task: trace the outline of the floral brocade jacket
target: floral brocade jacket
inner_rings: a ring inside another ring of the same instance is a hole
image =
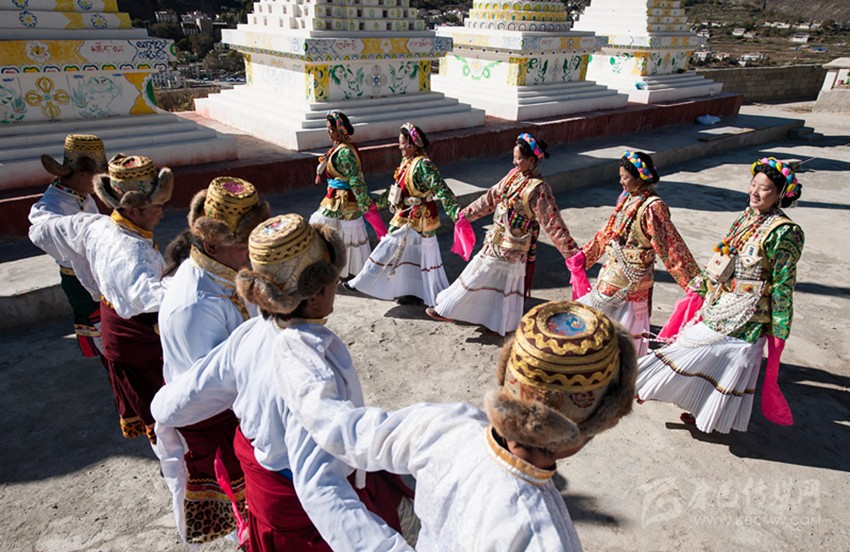
[[[533,252],[534,243],[526,247],[517,247],[517,240],[502,234],[509,233],[515,237],[523,237],[531,233],[536,234],[540,226],[544,228],[555,246],[565,259],[576,253],[578,248],[563,219],[549,184],[538,178],[528,178],[526,182],[518,181],[515,168],[499,182],[462,211],[465,218],[471,222],[494,213],[494,225],[492,230],[487,233],[482,251],[483,254],[502,259],[512,263],[526,262],[530,248]]]
[[[591,268],[604,254],[605,261],[596,284],[596,290],[608,297],[627,288],[626,299],[633,302],[649,301],[654,283],[653,267],[657,256],[681,288],[687,289],[688,283],[700,272],[698,266],[686,244],[672,222],[668,205],[659,196],[650,196],[637,212],[636,217],[624,237],[619,237],[619,244],[633,272],[644,273],[639,282],[631,284],[619,266],[619,261],[613,253],[612,241],[605,229],[599,231],[582,248],[586,256],[585,269]],[[612,227],[616,213],[612,213],[605,228]]]
[[[348,220],[355,220],[368,210],[373,201],[368,193],[358,153],[353,145],[343,142],[334,146],[328,154],[321,159],[320,164],[327,160],[323,175],[328,179],[327,192],[320,205],[320,213],[329,218]]]
[[[396,171],[396,185],[401,186],[401,202],[397,205],[389,205],[389,189],[382,194],[377,203],[379,209],[388,206],[394,209],[394,215],[390,222],[389,232],[392,232],[406,224],[423,237],[431,237],[435,235],[440,226],[439,213],[436,201],[440,200],[446,213],[453,222],[457,220],[459,208],[456,196],[444,181],[437,166],[425,154],[412,158],[404,158]]]
[[[793,291],[796,283],[797,265],[802,253],[805,237],[801,228],[777,209],[778,218],[762,237],[752,240],[742,247],[735,264],[735,270],[730,281],[719,287],[719,297],[714,298],[713,303],[722,305],[726,299],[744,296],[753,287],[758,297],[753,297],[753,304],[744,314],[747,320],[732,332],[724,332],[722,321],[713,320],[709,310],[703,317],[703,322],[714,330],[754,344],[761,336],[772,335],[783,340],[789,337],[793,314]],[[710,291],[714,287],[709,276],[703,271],[690,283],[690,287],[703,296],[710,297]]]

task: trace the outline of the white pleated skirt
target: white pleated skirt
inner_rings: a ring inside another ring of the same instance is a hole
[[[435,309],[441,316],[452,319],[481,325],[501,335],[516,330],[524,310],[524,289],[525,263],[512,263],[479,252],[466,267],[459,277],[450,286],[438,295]]]
[[[403,296],[417,296],[428,306],[434,306],[438,294],[449,286],[443,266],[437,237],[424,238],[408,226],[403,226],[383,238],[369,256],[361,271],[348,283],[355,289],[365,294],[381,299],[391,300]],[[400,257],[396,258],[398,248],[403,245],[404,249]]]
[[[634,302],[626,300],[620,306],[607,306],[600,309],[590,303],[590,293],[586,295],[578,299],[577,302],[596,308],[602,312],[611,319],[616,321],[622,325],[631,335],[641,335],[645,332],[649,332],[650,328],[650,322],[648,301]],[[647,353],[648,347],[648,341],[641,338],[637,338],[632,341],[639,358]]]
[[[319,211],[315,211],[308,221],[312,224],[326,224],[339,232],[345,244],[347,257],[346,263],[341,272],[340,277],[344,279],[358,274],[368,259],[371,249],[364,220],[362,216],[354,220],[346,220],[331,218],[324,215]]]
[[[637,394],[641,400],[657,400],[675,404],[694,415],[697,428],[706,433],[713,431],[727,433],[731,430],[746,431],[751,416],[755,390],[764,349],[765,337],[754,343],[722,335],[700,323],[684,330],[674,344],[656,350],[638,360]]]

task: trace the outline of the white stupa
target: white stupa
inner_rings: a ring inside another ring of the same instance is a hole
[[[700,38],[690,31],[681,0],[594,0],[574,25],[575,29],[592,31],[608,37],[608,44],[593,56],[588,71],[588,77],[628,95],[629,101],[646,104],[715,95],[721,91],[722,84],[687,71],[688,60],[700,44]]]
[[[355,126],[357,141],[364,141],[397,136],[399,127],[404,121],[412,121],[428,132],[483,125],[484,113],[431,90],[431,63],[450,50],[451,40],[427,31],[416,9],[409,8],[409,0],[262,0],[254,3],[254,12],[248,16],[248,23],[223,33],[223,41],[245,55],[247,84],[195,102],[197,112],[284,147],[300,150],[322,147],[328,144],[325,123],[326,112],[331,109],[343,110]]]
[[[590,55],[605,43],[605,38],[596,36],[592,31],[574,32],[563,2],[556,1],[523,0],[519,1],[475,0],[463,27],[440,27],[437,33],[453,39],[453,50],[440,63],[440,74],[434,78],[434,88],[460,100],[486,110],[486,114],[510,120],[534,119],[579,112],[624,107],[627,100],[625,96],[585,79]]]

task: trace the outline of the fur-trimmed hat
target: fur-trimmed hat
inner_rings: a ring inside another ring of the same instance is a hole
[[[267,201],[260,201],[259,194],[250,182],[234,177],[223,176],[213,179],[208,188],[195,194],[191,202],[188,217],[190,233],[204,241],[222,245],[230,245],[247,242],[251,231],[261,222],[270,217],[270,207]]]
[[[629,335],[624,329],[596,310],[576,302],[562,301],[542,304],[532,309],[522,318],[514,339],[504,346],[499,362],[498,380],[501,387],[487,394],[485,401],[487,416],[498,433],[509,440],[555,452],[566,451],[582,444],[587,439],[615,425],[632,407],[637,369],[636,354]]]
[[[258,225],[251,233],[249,239],[249,254],[252,270],[242,269],[236,277],[237,290],[243,298],[269,313],[291,314],[303,300],[318,292],[321,288],[337,279],[341,270],[345,266],[346,252],[343,240],[333,228],[322,224],[311,225],[301,216],[294,213],[273,217]]]
[[[90,166],[82,167],[88,172],[97,172],[105,170],[107,163],[104,145],[101,139],[95,135],[81,134],[70,134],[65,137],[63,162],[60,163],[47,154],[41,156],[42,165],[48,172],[56,176],[66,177],[80,170],[84,159],[90,161]]]
[[[169,200],[172,194],[174,185],[172,171],[165,166],[157,174],[155,166],[149,158],[141,156],[127,156],[119,153],[110,159],[108,165],[108,174],[97,175],[94,180],[95,191],[99,198],[109,207],[116,210],[129,207],[140,208],[153,203],[164,204]]]

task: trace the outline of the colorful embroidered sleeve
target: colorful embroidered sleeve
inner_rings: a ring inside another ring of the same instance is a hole
[[[356,199],[359,207],[363,212],[367,211],[372,202],[372,200],[368,193],[362,169],[354,152],[348,147],[340,147],[333,155],[333,165],[342,176],[347,180]]]
[[[585,269],[589,269],[591,267],[603,256],[607,242],[604,229],[596,232],[591,240],[584,244],[581,248],[586,257],[585,264]]]
[[[488,191],[462,210],[462,213],[467,220],[472,222],[481,218],[494,212],[499,200],[499,189],[502,183],[501,182],[487,190]]]
[[[413,179],[417,186],[421,189],[426,189],[431,191],[442,204],[447,215],[456,222],[459,209],[459,205],[455,195],[445,182],[442,177],[437,167],[431,160],[426,158],[416,164]]]
[[[571,236],[558,207],[550,186],[544,180],[530,193],[529,204],[539,223],[546,231],[552,240],[555,246],[565,259],[578,252],[578,246]]]
[[[643,220],[640,221],[645,235],[650,238],[650,242],[656,254],[664,264],[670,274],[683,289],[687,289],[689,283],[699,272],[699,268],[687,246],[672,222],[669,209],[666,203],[661,200],[655,200],[644,211]]]
[[[796,224],[785,224],[773,230],[766,239],[763,246],[767,257],[772,265],[772,282],[773,290],[771,296],[771,334],[781,339],[787,339],[790,333],[790,329],[793,316],[793,290],[796,283],[797,265],[801,255],[804,244],[804,234],[801,228]]]
[[[376,198],[374,198],[374,201],[378,210],[386,209],[389,205],[389,198],[388,200],[389,192],[389,186]]]

